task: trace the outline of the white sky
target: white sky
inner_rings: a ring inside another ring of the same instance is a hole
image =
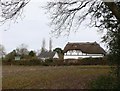
[[[45,4],[46,0],[31,0],[31,2],[24,8],[23,17],[25,17],[21,20],[18,20],[18,23],[12,24],[11,23],[10,27],[7,25],[0,26],[0,43],[2,43],[5,47],[6,51],[9,52],[16,48],[17,47],[21,44],[23,43],[27,45],[29,50],[39,50],[41,47],[42,41],[45,37],[46,43],[46,48],[49,49],[48,44],[49,46],[49,38],[51,37],[50,33],[51,29],[48,25],[48,24],[50,20],[48,19],[48,15],[44,14],[45,10],[44,10],[40,7]],[[57,47],[59,47],[63,49],[67,42],[95,42],[95,41],[99,43],[104,48],[105,48],[103,44],[100,43],[102,34],[98,33],[96,28],[91,28],[84,26],[84,23],[75,34],[75,32],[70,32],[72,33],[68,36],[61,36],[57,38],[53,37],[52,38],[52,43],[53,49]],[[3,31],[6,30],[8,31]]]

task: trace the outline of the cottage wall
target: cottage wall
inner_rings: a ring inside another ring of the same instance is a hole
[[[57,52],[56,52],[53,58],[57,58],[58,60],[59,57]]]
[[[91,54],[83,53],[79,50],[69,50],[71,51],[66,51],[68,52],[64,53],[64,59],[74,59],[87,58],[91,57],[94,58],[103,57],[105,55],[101,54]]]

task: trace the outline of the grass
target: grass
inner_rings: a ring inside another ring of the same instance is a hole
[[[110,67],[108,66],[3,66],[2,72],[3,76],[2,81],[2,88],[5,89],[89,89],[89,82],[94,79],[101,75],[107,75],[109,73],[110,69]]]

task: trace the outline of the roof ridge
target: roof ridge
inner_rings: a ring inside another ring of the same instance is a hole
[[[66,44],[73,44],[82,43],[86,44],[84,43],[90,43],[90,44],[94,43],[98,44],[96,41],[94,42],[69,42]]]

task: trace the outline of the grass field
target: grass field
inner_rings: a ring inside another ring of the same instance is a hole
[[[89,82],[94,79],[101,75],[107,75],[109,73],[110,69],[110,67],[108,66],[3,66],[2,71],[3,78],[2,79],[2,88],[5,89],[89,89]]]

